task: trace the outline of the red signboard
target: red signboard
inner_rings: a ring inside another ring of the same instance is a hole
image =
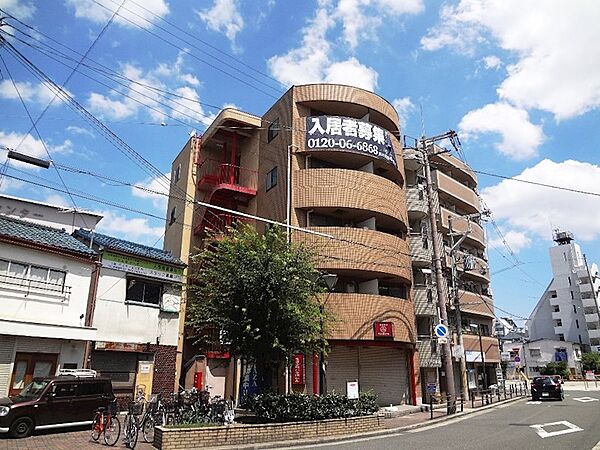
[[[292,380],[292,385],[305,385],[305,366],[304,355],[300,353],[293,354]]]
[[[374,334],[375,338],[394,338],[393,326],[393,322],[374,322]]]

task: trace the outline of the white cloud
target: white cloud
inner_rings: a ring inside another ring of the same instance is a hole
[[[489,70],[498,70],[502,65],[503,64],[499,57],[498,57],[494,55],[490,55],[483,58],[484,67]]]
[[[86,135],[90,137],[95,138],[95,134],[89,130],[88,129],[76,126],[68,126],[66,129],[67,132],[78,135]]]
[[[137,116],[142,109],[146,110],[152,119],[163,122],[168,115],[190,122],[198,122],[207,123],[207,118],[200,103],[200,98],[196,89],[200,84],[199,80],[191,73],[185,72],[186,66],[182,52],[178,56],[175,62],[158,64],[155,68],[144,71],[132,63],[123,64],[121,71],[123,76],[134,81],[130,82],[125,96],[114,94],[107,95],[95,92],[91,93],[88,99],[88,105],[91,111],[107,119],[120,120]],[[175,96],[161,96],[158,90],[174,92]]]
[[[0,0],[0,8],[1,8],[14,16],[18,19],[23,20],[32,18],[36,10],[34,4],[30,2],[19,0]]]
[[[71,204],[66,198],[59,194],[53,193],[49,193],[45,198],[43,201],[46,203],[57,206],[68,207],[72,206],[71,205]]]
[[[205,22],[208,28],[214,31],[223,33],[234,45],[236,35],[244,29],[244,21],[238,10],[239,7],[236,0],[215,0],[213,6],[198,12],[198,16]]]
[[[600,106],[600,47],[595,43],[600,42],[600,29],[597,25],[597,19],[600,15],[600,2],[592,0],[573,2],[550,0],[539,2],[533,8],[530,3],[517,0],[462,0],[455,6],[443,6],[440,13],[440,24],[430,30],[421,41],[423,48],[430,50],[450,47],[467,54],[475,54],[480,43],[494,43],[518,58],[515,63],[507,66],[507,77],[496,90],[500,98],[522,108],[543,110],[554,114],[556,121],[579,115]]]
[[[156,16],[163,17],[169,13],[169,5],[163,0],[144,0],[142,4],[137,4],[133,2],[125,2],[114,21],[123,26],[134,27],[137,25],[144,28],[150,28],[154,22],[158,20]],[[105,24],[121,4],[121,0],[65,0],[65,4],[69,7],[74,9],[75,17],[87,19],[93,22]]]
[[[504,240],[513,252],[517,253],[521,250],[530,246],[532,242],[531,238],[524,232],[512,230],[507,232],[503,232]],[[504,246],[503,240],[499,237],[488,240],[488,247],[493,248],[500,248]]]
[[[133,187],[131,189],[132,195],[139,198],[151,199],[155,208],[163,213],[166,212],[168,200],[169,188],[170,173],[165,173],[166,181],[164,177],[158,178],[148,178],[140,182],[136,183],[136,185],[141,187],[159,193],[149,192]],[[165,194],[165,195],[158,194],[160,193]]]
[[[378,74],[375,70],[362,64],[356,58],[352,57],[347,60],[336,62],[325,68],[325,76],[324,81],[328,83],[333,83],[357,86],[367,90],[374,91],[377,86]]]
[[[397,98],[392,101],[392,104],[396,110],[398,114],[401,126],[403,128],[405,127],[408,116],[415,110],[415,106],[409,97],[404,97],[402,98]]]
[[[493,133],[501,135],[501,141],[495,145],[498,152],[514,160],[524,160],[536,156],[539,148],[545,137],[541,126],[531,123],[527,111],[517,108],[506,103],[496,103],[486,105],[479,109],[468,112],[461,120],[459,124],[459,131],[465,140],[476,138],[485,133]]]
[[[488,187],[482,190],[482,196],[497,220],[501,222],[503,228],[537,236],[547,240],[551,239],[551,230],[556,227],[572,231],[577,238],[584,240],[597,239],[600,234],[600,208],[598,208],[598,197],[542,187],[509,180],[504,180],[494,186]],[[558,162],[547,159],[524,171],[515,178],[593,192],[600,192],[600,166],[573,160]]]
[[[54,93],[50,90],[42,83],[35,84],[28,82],[16,82],[18,93],[11,81],[7,80],[0,81],[0,98],[15,100],[19,100],[19,93],[25,102],[33,102],[45,105],[49,103],[54,97]],[[53,106],[61,105],[61,101],[57,100],[53,102]]]
[[[155,245],[156,241],[164,234],[164,226],[151,226],[149,220],[145,218],[129,218],[114,211],[107,210],[99,212],[104,216],[97,226],[98,232],[107,234],[147,245]]]
[[[34,157],[47,160],[48,156],[44,146],[43,142],[28,134],[23,140],[24,135],[17,133],[0,131],[0,144],[13,149],[17,149],[21,153]],[[73,145],[71,141],[67,139],[61,143],[53,143],[46,140],[46,145],[53,158],[58,154],[67,154],[71,153],[73,149]],[[22,163],[11,159],[10,164],[21,168],[25,168],[34,170],[38,170],[38,168],[29,164]],[[3,164],[7,156],[7,152],[0,152],[0,164]]]

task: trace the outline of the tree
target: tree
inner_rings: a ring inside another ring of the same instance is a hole
[[[306,248],[288,243],[285,235],[280,228],[270,228],[262,236],[250,227],[240,227],[211,241],[205,249],[192,258],[195,266],[188,302],[187,322],[197,343],[213,344],[216,336],[227,345],[233,355],[255,363],[259,386],[264,389],[270,388],[274,369],[284,361],[290,361],[294,350],[310,354],[326,350],[326,342],[323,338],[330,322],[330,317],[319,304],[319,295],[324,292],[319,273],[314,267],[312,255]]]
[[[564,361],[560,362],[550,362],[540,369],[540,375],[559,375],[566,379],[569,377],[570,373],[567,362]]]
[[[600,373],[600,353],[592,352],[583,354],[581,359],[583,367],[583,370],[591,370],[596,373]]]

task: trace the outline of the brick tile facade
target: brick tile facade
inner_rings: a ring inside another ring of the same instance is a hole
[[[177,349],[177,346],[155,345],[150,345],[150,351],[155,354],[154,369],[154,374],[152,386],[152,393],[156,394],[160,393],[163,397],[168,395],[174,391],[175,383],[175,369]]]

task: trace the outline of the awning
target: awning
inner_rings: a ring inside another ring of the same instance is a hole
[[[470,351],[465,351],[466,361],[467,362],[482,362],[481,354],[480,352]]]

